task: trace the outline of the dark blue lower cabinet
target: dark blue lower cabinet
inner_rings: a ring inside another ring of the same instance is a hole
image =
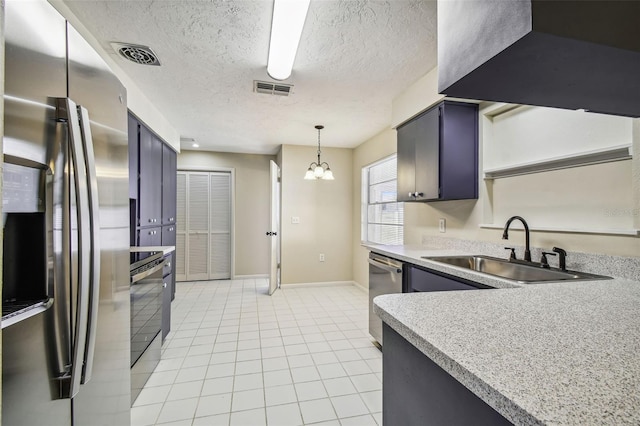
[[[163,291],[162,304],[163,308],[162,319],[162,342],[164,342],[171,328],[171,302],[173,299],[173,289],[175,286],[175,274],[173,268],[175,256],[175,251],[165,255],[165,265],[163,269]]]
[[[425,269],[412,265],[405,268],[407,292],[424,292],[443,291],[468,290],[489,289],[490,287],[482,284],[447,275],[447,274],[436,271]]]
[[[383,425],[424,426],[456,425],[491,426],[511,425],[512,423],[505,418],[464,386],[387,325],[383,323]]]

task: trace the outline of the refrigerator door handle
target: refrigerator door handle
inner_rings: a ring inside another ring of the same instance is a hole
[[[91,248],[90,253],[89,306],[87,332],[87,341],[84,356],[84,364],[81,383],[86,383],[91,379],[96,341],[100,288],[100,238],[99,204],[97,178],[97,174],[89,114],[87,109],[79,105],[78,110],[82,140],[87,170],[88,189],[90,236]]]
[[[73,337],[70,395],[71,399],[78,393],[81,382],[86,344],[89,304],[90,248],[90,215],[87,174],[80,122],[76,105],[72,100],[67,98],[66,105],[69,119],[68,123],[69,127],[71,159],[74,171],[75,197],[76,203],[78,234],[78,263],[77,308],[75,320],[75,328]]]

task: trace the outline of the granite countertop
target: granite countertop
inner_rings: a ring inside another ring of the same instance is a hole
[[[515,424],[640,424],[640,282],[618,278],[612,280],[516,285],[497,278],[485,277],[483,283],[498,288],[485,291],[441,292],[384,295],[374,298],[374,311],[382,320],[479,397]],[[432,250],[419,247],[391,246],[367,246],[372,251],[476,281],[477,273],[435,263],[420,257],[466,253],[456,250]]]

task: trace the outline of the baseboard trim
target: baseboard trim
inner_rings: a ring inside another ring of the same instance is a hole
[[[269,278],[269,275],[267,274],[255,274],[251,275],[235,275],[232,279],[238,280],[241,279],[252,279],[265,278]]]
[[[357,282],[353,281],[354,284],[356,288],[360,289],[362,292],[368,294],[368,288],[362,285]]]
[[[359,287],[355,281],[333,281],[331,282],[319,282],[299,283],[285,284],[281,284],[281,289],[303,288],[316,287],[325,287],[348,286],[357,286]]]

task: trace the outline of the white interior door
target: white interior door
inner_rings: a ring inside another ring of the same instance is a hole
[[[267,237],[271,238],[270,251],[269,295],[273,294],[280,285],[280,195],[280,169],[274,161],[270,161],[270,180],[271,184],[270,205],[270,229],[267,233]]]

